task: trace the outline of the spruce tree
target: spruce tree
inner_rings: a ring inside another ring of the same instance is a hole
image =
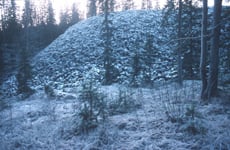
[[[182,49],[181,43],[182,33],[181,35],[182,19],[182,0],[179,0],[179,4],[178,19],[178,39],[177,54],[177,60],[178,64],[176,65],[178,65],[177,69],[178,77],[178,83],[181,87],[183,84],[182,69],[182,52],[181,48]]]
[[[72,6],[72,10],[70,24],[72,25],[80,21],[80,17],[76,6],[76,4],[75,2]]]
[[[30,88],[29,83],[32,78],[32,69],[29,60],[29,55],[31,48],[29,41],[30,37],[29,31],[30,33],[29,26],[32,25],[31,18],[30,8],[29,1],[27,0],[25,0],[25,7],[23,15],[23,22],[25,34],[25,46],[21,51],[19,55],[20,55],[19,67],[18,72],[16,76],[18,83],[18,94],[22,94],[23,97],[21,98],[26,98],[31,95],[34,91]]]
[[[110,20],[109,15],[109,4],[110,0],[101,0],[100,2],[102,6],[104,13],[104,18],[101,31],[101,37],[103,42],[102,43],[104,49],[103,56],[104,67],[105,71],[103,84],[105,85],[109,85],[115,80],[116,76],[114,76],[115,72],[113,53],[112,46],[112,39],[113,33],[112,24],[112,20]]]
[[[134,9],[134,1],[132,0],[124,0],[123,4],[123,8],[121,9],[126,10]]]
[[[147,39],[145,44],[143,53],[142,54],[142,65],[143,77],[144,83],[142,83],[146,86],[152,86],[152,72],[154,63],[156,58],[158,54],[157,49],[153,44],[153,36],[149,34],[148,34],[146,39]]]
[[[33,18],[32,13],[32,7],[30,1],[31,0],[25,0],[24,5],[25,5],[23,11],[22,20],[22,24],[24,28],[26,28],[30,26],[33,26],[33,20],[32,16]]]
[[[88,18],[94,16],[98,15],[97,14],[97,5],[96,7],[97,0],[88,0],[88,9],[87,16]]]
[[[17,9],[15,0],[10,0],[9,7],[8,5],[8,10],[6,20],[4,27],[5,27],[5,35],[8,35],[5,38],[7,43],[12,43],[15,38],[17,37],[19,32],[20,32],[21,28],[20,24],[18,22],[16,12],[17,14]]]
[[[51,0],[49,0],[48,3],[46,17],[45,24],[45,28],[44,32],[45,30],[44,34],[45,32],[44,42],[46,42],[48,44],[54,40],[57,36],[57,29],[55,16],[53,6]]]
[[[22,97],[23,99],[28,97],[35,92],[31,89],[29,85],[29,83],[32,78],[32,70],[29,60],[28,51],[27,53],[28,49],[23,49],[22,51],[21,49],[20,57],[20,61],[19,68],[18,72],[16,76],[18,83],[18,88],[17,92],[18,94],[22,94]]]
[[[72,18],[69,13],[68,9],[64,9],[66,10],[62,10],[60,14],[60,18],[59,29],[62,33],[70,26],[70,20],[72,20]]]
[[[142,9],[152,9],[152,1],[150,0],[142,0]]]
[[[140,86],[139,85],[138,76],[140,75],[141,67],[140,61],[141,59],[139,54],[137,53],[139,52],[135,52],[135,53],[132,59],[133,63],[132,61],[132,73],[131,86],[136,87]]]

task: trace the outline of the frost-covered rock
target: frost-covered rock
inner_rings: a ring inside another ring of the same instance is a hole
[[[17,76],[12,75],[14,76],[11,76],[4,82],[3,83],[0,87],[0,99],[1,97],[1,96],[6,97],[11,97],[16,95],[17,94],[18,84],[16,77]]]

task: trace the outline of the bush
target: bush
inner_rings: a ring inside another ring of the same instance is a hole
[[[184,123],[181,127],[182,130],[186,131],[191,134],[204,134],[206,133],[206,129],[204,125],[204,124],[201,119],[202,119],[202,115],[197,111],[195,104],[192,104],[186,108]]]
[[[184,105],[182,104],[176,104],[176,103],[172,101],[167,101],[169,102],[165,102],[164,105],[166,111],[165,112],[169,121],[171,121],[173,123],[182,123],[183,121],[183,119],[185,116],[184,112],[185,108],[184,110]]]

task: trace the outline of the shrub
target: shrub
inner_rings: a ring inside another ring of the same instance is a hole
[[[184,105],[182,104],[176,104],[175,102],[169,101],[167,102],[165,102],[164,105],[166,111],[165,112],[167,116],[168,120],[169,120],[173,123],[182,123],[183,121],[184,115],[185,117],[184,110]]]
[[[89,130],[97,127],[99,122],[99,119],[105,120],[107,116],[107,110],[106,112],[107,106],[105,102],[105,97],[99,90],[99,88],[93,80],[83,82],[79,97],[82,102],[82,107],[81,105],[80,111],[78,115],[80,118],[80,123],[78,126],[78,133],[88,133]]]
[[[129,90],[126,88],[119,88],[118,96],[115,101],[111,102],[111,104],[109,106],[109,114],[112,115],[127,113],[139,107],[141,105],[137,103],[136,103],[132,96],[133,96],[133,93]]]
[[[203,122],[202,121],[202,116],[198,111],[195,106],[195,104],[191,104],[186,107],[186,104],[181,103],[177,104],[172,102],[171,103],[167,103],[165,104],[166,114],[168,118],[168,120],[172,122],[173,123],[179,123],[180,125],[180,129],[181,131],[185,131],[191,134],[204,134],[206,133],[206,129]]]
[[[181,127],[182,130],[186,131],[191,134],[205,134],[207,129],[205,128],[204,124],[201,119],[202,119],[202,115],[197,111],[195,104],[192,104],[186,108],[184,123]]]

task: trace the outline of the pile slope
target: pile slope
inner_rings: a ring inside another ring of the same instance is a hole
[[[101,30],[103,19],[103,15],[99,16],[96,16],[80,22],[68,29],[64,34],[60,36],[52,43],[32,60],[33,63],[34,73],[33,85],[37,88],[42,88],[45,84],[52,83],[53,87],[59,89],[65,87],[73,87],[78,85],[78,83],[87,72],[93,68],[98,80],[102,81],[104,71],[103,66],[103,52],[104,50],[102,45]],[[158,56],[153,65],[151,73],[153,78],[161,77],[170,78],[175,77],[175,60],[173,57],[173,51],[167,50],[167,46],[162,43],[167,40],[163,36],[161,25],[161,16],[159,11],[147,10],[134,10],[132,11],[118,12],[110,14],[110,18],[112,21],[113,34],[112,41],[113,56],[116,60],[114,65],[117,70],[117,82],[124,84],[129,82],[132,71],[133,56],[137,53],[142,53],[144,50],[148,35],[152,35],[152,43],[157,52]]]

